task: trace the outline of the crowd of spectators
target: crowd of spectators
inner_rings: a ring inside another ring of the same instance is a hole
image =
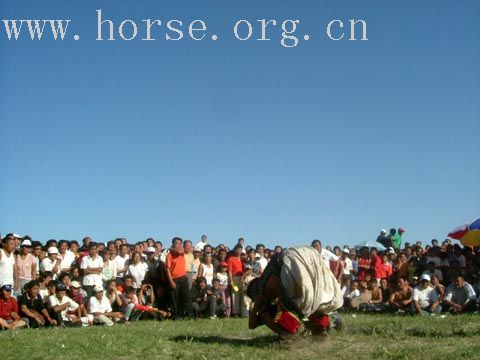
[[[130,245],[123,237],[104,243],[96,243],[88,236],[82,242],[52,239],[43,244],[26,236],[8,234],[2,238],[0,252],[0,325],[4,330],[23,327],[111,325],[145,319],[194,318],[247,317],[253,303],[245,293],[249,282],[260,276],[273,255],[284,250],[280,245],[268,250],[263,244],[248,247],[241,237],[231,249],[223,244],[212,246],[204,234],[195,246],[191,241],[175,237],[168,248],[164,248],[162,243],[151,238]],[[425,246],[420,242],[402,245],[402,228],[388,233],[383,229],[377,239],[378,245],[353,249],[348,246],[322,247],[320,240],[314,240],[310,245],[318,250],[341,285],[345,302],[341,311],[377,313],[382,312],[428,315],[477,311],[480,291],[480,257],[478,251],[446,240],[440,243],[436,240]]]

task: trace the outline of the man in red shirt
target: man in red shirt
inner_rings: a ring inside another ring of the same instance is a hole
[[[166,258],[166,268],[167,276],[172,292],[173,307],[176,318],[187,317],[192,317],[192,308],[190,290],[186,271],[186,267],[184,254],[183,241],[180,237],[176,237],[172,239],[172,246]]]
[[[382,260],[380,256],[378,255],[377,250],[376,248],[372,247],[370,251],[371,267],[373,278],[377,279],[377,284],[380,285],[380,281],[382,277],[382,273],[381,269],[382,265]]]
[[[371,268],[371,260],[369,256],[368,248],[365,247],[361,249],[360,257],[357,264],[358,268],[357,279],[359,281],[365,281],[366,275],[370,274]]]
[[[12,286],[8,284],[1,287],[0,304],[0,327],[7,329],[13,329],[23,327],[28,324],[19,316],[18,311],[18,305],[16,299],[12,297]]]
[[[244,272],[244,264],[241,260],[240,256],[243,248],[239,243],[234,248],[234,255],[230,256],[227,261],[228,267],[228,277],[229,283],[231,287],[232,300],[232,316],[241,316],[242,312],[241,305],[243,303],[242,298],[243,291],[242,286],[242,276]]]

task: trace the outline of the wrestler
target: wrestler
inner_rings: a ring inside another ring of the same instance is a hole
[[[274,255],[265,269],[261,277],[252,281],[247,290],[247,295],[253,300],[254,304],[249,316],[249,328],[253,329],[261,325],[265,325],[283,338],[287,338],[298,331],[302,322],[314,334],[324,333],[330,326],[328,314],[341,307],[343,303],[343,297],[338,283],[327,265],[316,250],[310,247],[294,247],[288,249],[283,253],[279,253]]]

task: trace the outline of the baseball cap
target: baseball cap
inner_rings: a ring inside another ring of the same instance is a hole
[[[70,284],[71,287],[76,288],[81,288],[81,284],[77,281],[72,281]]]
[[[13,236],[13,237],[17,238],[21,238],[22,237],[18,234],[14,233]]]
[[[12,289],[12,285],[8,284],[6,284],[2,286],[0,290],[12,291],[13,287]]]
[[[344,253],[349,254],[350,252],[348,248],[345,248],[341,251]]]
[[[157,250],[153,247],[148,247],[146,251],[146,253],[155,253],[156,251]]]
[[[104,290],[102,286],[97,285],[97,287],[96,285],[93,289],[93,292],[97,293],[98,292],[103,292]]]
[[[422,274],[420,277],[420,281],[426,280],[427,281],[431,281],[431,279],[429,275],[427,274]]]
[[[391,247],[389,247],[388,250],[388,254],[395,254],[395,250]]]
[[[405,232],[405,229],[401,227],[398,229],[399,234],[400,233],[401,233]]]
[[[379,231],[383,234],[386,234],[387,233],[386,229],[381,229],[381,231]]]
[[[58,250],[57,248],[52,246],[53,247],[49,247],[47,253],[50,254],[58,254]]]
[[[21,243],[21,246],[30,247],[32,246],[32,244],[30,240],[26,239],[27,240],[23,240]]]

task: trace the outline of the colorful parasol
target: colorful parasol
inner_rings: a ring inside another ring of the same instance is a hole
[[[480,247],[480,217],[469,224],[462,225],[456,228],[448,234],[448,237],[458,240],[465,246]]]

